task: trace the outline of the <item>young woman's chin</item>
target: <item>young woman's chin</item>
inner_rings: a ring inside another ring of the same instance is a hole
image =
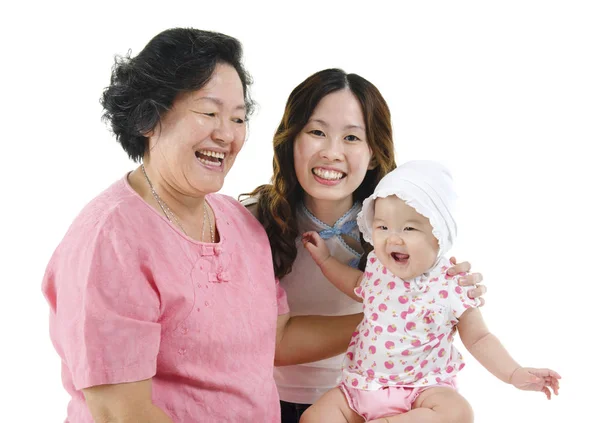
[[[307,190],[305,188],[305,199],[314,202],[342,203],[349,203],[350,207],[352,204],[352,195],[353,191],[335,189],[332,187],[325,188],[319,187],[312,187]]]

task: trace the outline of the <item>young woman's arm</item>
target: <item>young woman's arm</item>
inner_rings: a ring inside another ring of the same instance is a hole
[[[282,366],[312,362],[332,357],[343,353],[347,348],[353,333],[362,319],[362,313],[343,316],[298,316],[290,317],[289,313],[278,316],[275,361],[275,366]]]

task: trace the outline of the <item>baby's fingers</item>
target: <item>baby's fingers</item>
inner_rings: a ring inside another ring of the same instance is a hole
[[[546,396],[549,401],[551,399],[551,395],[550,390],[546,387],[545,386],[542,390],[542,391]]]
[[[558,391],[560,387],[559,382],[556,378],[549,377],[547,378],[546,379],[546,385],[551,387],[551,388],[555,395],[558,395]]]
[[[541,377],[551,377],[557,379],[561,379],[561,376],[556,372],[550,369],[544,368],[539,369],[537,368],[530,368],[529,371],[534,374]]]
[[[309,242],[313,244],[316,244],[316,237],[319,235],[314,231],[310,231],[303,233],[302,238],[303,245]]]

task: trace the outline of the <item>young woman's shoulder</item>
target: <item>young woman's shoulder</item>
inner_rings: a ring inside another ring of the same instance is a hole
[[[255,218],[258,218],[258,208],[259,196],[250,196],[245,198],[244,198],[239,201],[241,205],[245,207]]]
[[[264,229],[257,219],[258,207],[258,199],[254,197],[249,197],[243,201],[239,201],[232,197],[222,194],[210,194],[209,201],[213,200],[219,210],[216,211],[226,214],[229,219],[243,225],[253,231],[257,230],[263,233]]]

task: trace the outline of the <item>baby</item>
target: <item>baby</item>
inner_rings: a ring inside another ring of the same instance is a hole
[[[457,226],[452,214],[456,197],[450,172],[438,163],[427,161],[412,161],[401,166],[383,178],[371,196],[365,200],[357,221],[364,238],[375,247],[369,255],[364,273],[340,262],[330,256],[327,246],[315,231],[304,234],[303,243],[326,277],[339,289],[363,305],[364,318],[353,335],[344,360],[340,387],[328,392],[302,415],[301,423],[316,422],[356,422],[369,421],[418,423],[449,422],[466,423],[474,420],[471,407],[456,389],[455,376],[464,366],[463,358],[452,343],[457,328],[464,346],[486,369],[501,380],[523,390],[542,391],[550,400],[551,390],[558,395],[560,374],[548,369],[524,368],[514,361],[496,337],[488,331],[476,301],[469,298],[458,283],[458,277],[445,276],[451,264],[444,256],[450,249],[456,237]]]

